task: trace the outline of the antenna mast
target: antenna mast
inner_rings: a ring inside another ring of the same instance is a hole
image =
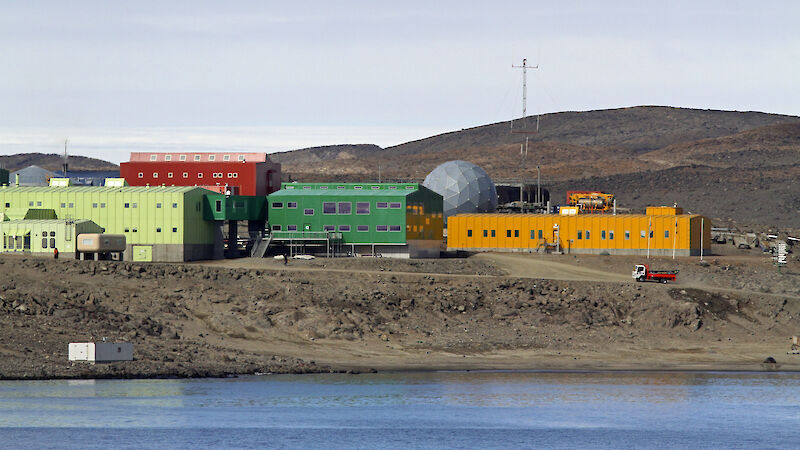
[[[527,117],[527,112],[526,108],[527,104],[527,68],[538,69],[538,64],[535,66],[527,66],[527,58],[524,58],[520,66],[512,64],[512,68],[521,68],[523,73],[522,90],[522,117],[523,119]],[[537,125],[536,127],[537,133],[539,128],[539,118],[537,113]]]
[[[67,173],[68,169],[68,156],[67,149],[68,139],[65,139],[64,146],[63,167],[63,175],[64,177],[68,177]]]

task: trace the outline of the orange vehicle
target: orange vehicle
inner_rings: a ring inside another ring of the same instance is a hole
[[[614,200],[614,195],[596,191],[567,191],[566,197],[567,205],[579,207],[581,211],[587,212],[604,211],[608,211],[613,208]]]

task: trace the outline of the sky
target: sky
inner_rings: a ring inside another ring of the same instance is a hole
[[[800,2],[740,1],[604,1],[519,2],[277,1],[46,1],[26,2],[0,0],[0,155],[31,151],[60,152],[68,137],[70,153],[126,161],[128,152],[145,149],[227,149],[279,151],[325,144],[368,143],[388,146],[453,130],[508,120],[522,115],[522,72],[511,67],[524,59],[540,68],[528,71],[528,114],[646,105],[662,105],[800,115],[800,31]]]

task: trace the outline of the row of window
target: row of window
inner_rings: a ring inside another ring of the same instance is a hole
[[[323,214],[328,215],[350,215],[352,212],[352,202],[323,202]],[[376,209],[402,209],[402,203],[400,202],[375,202]],[[356,202],[356,215],[369,215],[371,206],[370,202]],[[282,209],[284,206],[284,202],[272,202],[272,209]],[[297,202],[287,202],[285,206],[289,209],[296,209],[298,206]],[[304,215],[314,215],[315,211],[312,207],[304,210]]]
[[[233,172],[231,173],[227,173],[227,178],[238,178],[239,173]],[[212,178],[224,178],[223,173],[212,173]],[[159,178],[159,173],[154,171],[151,177],[155,179]],[[182,175],[183,178],[189,178],[189,172],[183,172]],[[198,172],[196,178],[203,178],[204,174],[202,172]],[[138,172],[138,178],[144,178],[144,172]],[[173,172],[167,172],[167,178],[173,178]]]
[[[125,229],[124,227],[124,232],[127,233],[131,232],[136,233],[138,232],[138,228],[130,228],[126,227]],[[162,232],[162,228],[157,226],[156,230],[157,234]],[[173,227],[171,232],[175,233],[178,231],[178,227]]]
[[[401,225],[375,225],[375,231],[380,232],[401,232]],[[351,226],[349,225],[338,225],[338,232],[351,232]],[[356,231],[361,232],[369,232],[369,225],[356,225]],[[323,225],[323,230],[331,232],[336,231],[337,227],[333,225]],[[297,225],[287,225],[285,231],[298,231]],[[273,231],[282,231],[282,225],[276,224],[271,226]]]
[[[352,189],[359,190],[363,190],[364,186],[357,185],[352,187]],[[373,190],[380,190],[381,186],[372,185],[371,188]],[[399,186],[388,186],[388,190],[397,190]],[[330,186],[319,186],[319,189],[324,190],[328,190]],[[312,186],[306,185],[301,188],[307,190],[312,189]],[[346,186],[336,186],[336,189],[341,190],[346,189]],[[417,189],[413,186],[406,186],[405,189],[412,190]],[[289,185],[284,187],[287,189],[294,189],[297,187]]]
[[[600,233],[601,240],[605,240],[608,236],[609,241],[614,239],[614,230],[609,230],[607,234],[606,230],[601,230]],[[530,230],[530,239],[543,239],[543,230]],[[483,237],[496,237],[496,230],[483,230]],[[577,240],[584,240],[584,230],[577,230]],[[630,230],[625,230],[625,240],[630,240]],[[644,230],[640,230],[640,237],[643,238],[647,237],[647,232]],[[585,239],[590,240],[590,230],[585,230]],[[508,238],[512,237],[512,230],[506,230],[506,237]],[[513,237],[518,238],[519,236],[519,230],[513,230]],[[664,230],[664,238],[669,238],[669,230]],[[467,237],[472,237],[473,233],[472,230],[467,230]],[[654,233],[651,229],[649,235],[650,239],[654,237]]]
[[[216,161],[216,155],[210,154],[207,160],[210,161]],[[179,155],[179,161],[187,161],[187,155]],[[157,161],[157,154],[151,154],[150,157],[150,161]],[[164,158],[165,161],[172,161],[172,155],[165,155]],[[193,158],[194,161],[201,161],[201,155],[194,155]],[[231,161],[230,155],[223,155],[223,161]],[[240,161],[245,161],[245,155],[238,155],[237,160]]]

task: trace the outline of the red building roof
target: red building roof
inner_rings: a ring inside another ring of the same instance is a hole
[[[267,153],[246,152],[131,152],[130,161],[133,162],[240,162],[244,161],[249,162],[268,162],[269,160]]]

